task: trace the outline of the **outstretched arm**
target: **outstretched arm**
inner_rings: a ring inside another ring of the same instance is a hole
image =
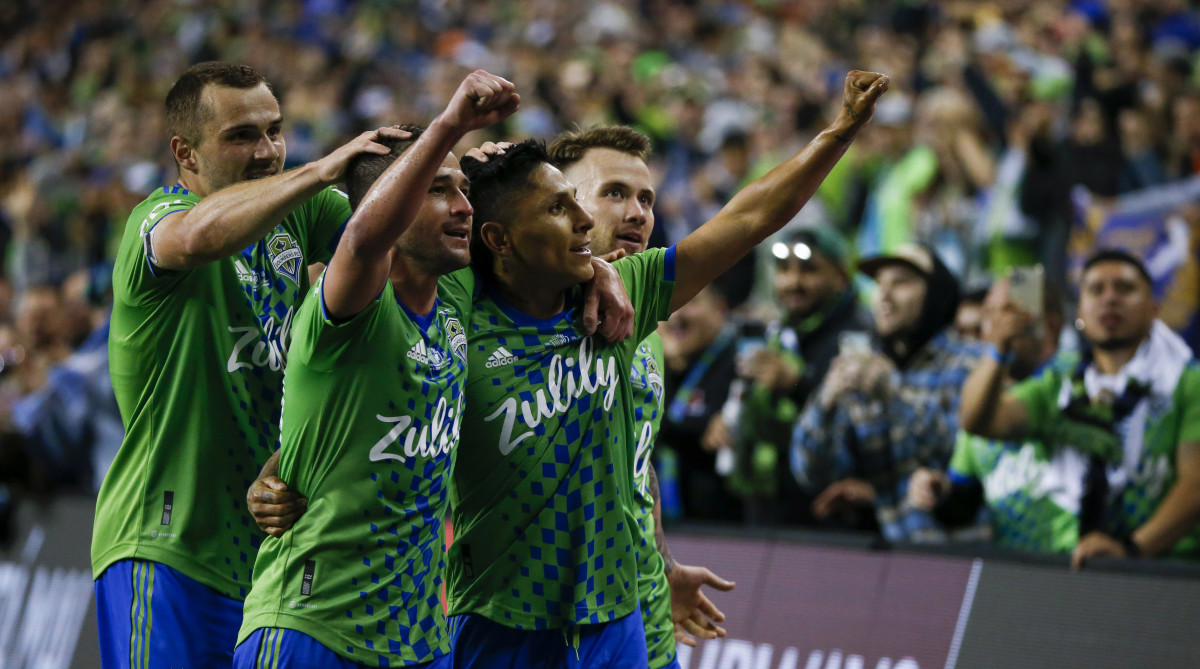
[[[676,279],[671,308],[678,309],[770,235],[785,226],[806,203],[844,153],[857,132],[870,120],[876,101],[887,89],[889,77],[876,73],[852,71],[846,77],[842,110],[836,120],[815,138],[799,153],[744,188],[712,219],[677,244],[676,251]]]
[[[451,213],[457,212],[468,226],[471,211],[465,195],[450,179],[450,170],[442,166],[455,144],[468,132],[503,120],[517,109],[520,99],[512,82],[477,69],[465,78],[444,110],[405,153],[388,167],[367,192],[351,219],[326,273],[322,290],[326,309],[331,318],[348,318],[361,311],[378,295],[388,278],[391,248],[415,218],[428,192],[437,196],[457,199],[457,209],[451,206]]]
[[[400,136],[401,130],[386,127],[362,134],[322,159],[268,178],[241,182],[207,195],[194,208],[165,217],[151,230],[151,243],[154,253],[153,262],[156,267],[171,270],[186,269],[203,265],[235,254],[259,240],[278,225],[285,216],[329,185],[339,182],[349,160],[360,153],[388,154],[388,148],[374,141],[382,137]]]

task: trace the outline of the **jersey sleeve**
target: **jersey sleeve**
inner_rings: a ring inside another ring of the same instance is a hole
[[[1181,407],[1182,413],[1180,419],[1179,444],[1200,442],[1200,366],[1193,361],[1185,369],[1176,388],[1175,395],[1175,405]]]
[[[344,192],[334,187],[329,187],[319,193],[307,203],[310,225],[306,239],[307,246],[303,251],[308,263],[328,263],[332,257],[352,213],[347,196]]]
[[[1059,375],[1048,369],[1044,374],[1026,380],[1015,385],[1010,391],[1025,408],[1030,436],[1039,436],[1047,424],[1058,410],[1057,400],[1061,381]]]
[[[670,306],[674,288],[675,274],[675,246],[664,249],[652,249],[617,260],[613,265],[618,272],[630,297],[635,313],[635,332],[633,340],[639,342],[656,330],[658,322],[667,320],[670,314]]]
[[[326,312],[323,295],[324,274],[317,284],[309,293],[293,324],[293,343],[289,355],[293,355],[306,366],[316,371],[332,371],[340,366],[369,357],[369,346],[363,345],[371,330],[376,327],[385,316],[385,301],[394,299],[390,282],[386,283],[381,293],[361,311],[348,319],[334,321]]]
[[[958,431],[955,446],[949,464],[948,473],[952,481],[961,482],[965,479],[977,479],[981,477],[981,472],[979,472],[972,448],[975,437],[963,430]]]
[[[119,247],[113,273],[114,297],[134,306],[156,301],[168,293],[188,275],[191,270],[167,270],[155,266],[151,232],[157,225],[170,216],[179,215],[195,207],[201,198],[177,186],[168,188],[162,188],[134,209],[129,218]]]

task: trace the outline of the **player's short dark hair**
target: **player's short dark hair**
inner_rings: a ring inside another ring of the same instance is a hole
[[[1153,288],[1153,280],[1143,262],[1131,253],[1122,249],[1112,248],[1107,248],[1096,251],[1085,261],[1081,276],[1086,273],[1094,266],[1102,262],[1121,262],[1132,266],[1151,288]]]
[[[389,148],[390,152],[385,155],[370,153],[360,153],[353,157],[347,165],[345,183],[351,209],[356,210],[373,184],[393,162],[418,140],[424,130],[422,126],[414,124],[403,124],[399,128],[412,134],[410,138],[377,137],[374,141]]]
[[[278,101],[279,97],[271,83],[259,72],[247,65],[220,61],[210,61],[196,64],[188,68],[172,86],[165,99],[165,112],[168,137],[180,136],[192,144],[198,143],[202,135],[202,126],[212,118],[212,110],[203,102],[202,94],[205,87],[209,85],[223,86],[241,89],[250,89],[264,83]]]
[[[493,155],[485,163],[468,156],[461,159],[463,174],[470,180],[471,188],[469,199],[474,211],[471,250],[472,263],[487,276],[493,263],[491,252],[484,243],[480,231],[482,224],[492,220],[507,225],[515,214],[515,203],[525,196],[531,174],[542,164],[552,164],[544,143],[534,139],[528,139],[509,148],[501,155]]]
[[[560,133],[550,144],[547,151],[553,164],[563,170],[581,159],[590,148],[607,148],[631,155],[643,161],[647,160],[651,147],[651,140],[644,134],[627,126],[599,126],[585,129],[580,127]]]

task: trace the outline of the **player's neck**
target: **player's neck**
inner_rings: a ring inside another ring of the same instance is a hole
[[[389,279],[392,284],[394,294],[399,301],[413,313],[426,317],[432,310],[437,298],[438,276],[422,270],[414,263],[393,261],[389,273]]]
[[[207,188],[201,178],[196,174],[181,169],[177,183],[190,192],[202,198],[208,196]]]
[[[541,320],[552,318],[562,312],[565,307],[566,291],[553,285],[542,277],[530,277],[502,276],[497,274],[496,290],[502,299],[526,315]]]

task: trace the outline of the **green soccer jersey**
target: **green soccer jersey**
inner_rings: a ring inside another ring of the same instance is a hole
[[[668,583],[663,559],[657,548],[655,520],[653,516],[655,501],[650,492],[649,476],[653,447],[656,442],[662,415],[664,362],[662,342],[658,333],[652,333],[637,348],[630,375],[633,392],[636,447],[634,463],[634,502],[639,534],[636,546],[638,565],[638,591],[645,629],[650,669],[660,669],[674,661],[676,652]]]
[[[950,465],[950,475],[953,480],[974,479],[982,484],[995,545],[1008,549],[1047,553],[1072,552],[1079,539],[1079,504],[1085,470],[1070,465],[1061,453],[1056,458],[1036,440],[1017,443],[990,440],[960,431]]]
[[[229,597],[243,599],[250,586],[252,568],[262,536],[246,509],[245,492],[268,457],[277,449],[284,363],[295,310],[308,289],[307,264],[327,261],[350,211],[345,195],[328,188],[289,214],[269,235],[238,254],[188,270],[168,271],[153,267],[147,256],[149,231],[167,215],[193,208],[201,198],[177,186],[159,189],[134,209],[124,231],[113,274],[114,301],[109,342],[111,377],[127,435],[99,492],[92,545],[93,575],[98,578],[111,563],[123,559],[142,559],[165,564]]]
[[[1181,443],[1200,442],[1200,364],[1192,360],[1186,364],[1169,399],[1152,396],[1141,400],[1146,411],[1134,410],[1129,420],[1139,416],[1145,418],[1135,426],[1130,421],[1117,426],[1117,431],[1123,438],[1125,461],[1119,465],[1125,479],[1123,484],[1113,489],[1107,510],[1116,533],[1131,532],[1146,523],[1159,507],[1177,480],[1176,461],[1178,447]],[[1020,383],[1012,391],[1026,409],[1031,435],[1042,439],[1055,453],[1055,457],[1065,457],[1072,465],[1071,472],[1059,467],[1056,472],[1060,479],[1074,484],[1076,492],[1074,506],[1067,510],[1078,512],[1087,457],[1059,454],[1071,444],[1055,442],[1055,435],[1070,434],[1061,429],[1062,413],[1059,407],[1065,383],[1071,383],[1070,374],[1053,368],[1041,377]],[[1168,554],[1191,559],[1200,559],[1200,526],[1181,538]]]
[[[539,629],[607,622],[632,613],[638,605],[633,471],[636,452],[633,388],[628,377],[638,345],[669,313],[674,274],[674,250],[655,249],[615,262],[636,311],[634,339],[610,345],[597,337],[579,338],[569,312],[541,322],[522,314],[491,294],[476,300],[469,329],[467,403],[462,446],[457,454],[451,496],[455,534],[447,571],[450,614],[474,613],[515,629]]]
[[[449,651],[449,643],[440,598],[445,562],[444,529],[451,460],[462,418],[467,344],[463,317],[469,313],[472,281],[469,269],[439,281],[439,299],[432,313],[422,318],[396,301],[390,281],[373,304],[346,322],[334,323],[324,316],[319,283],[297,313],[285,384],[279,476],[310,501],[306,512],[282,538],[265,538],[257,560],[254,586],[246,600],[239,643],[259,628],[281,627],[304,632],[347,660],[371,666],[389,667],[426,662]]]

